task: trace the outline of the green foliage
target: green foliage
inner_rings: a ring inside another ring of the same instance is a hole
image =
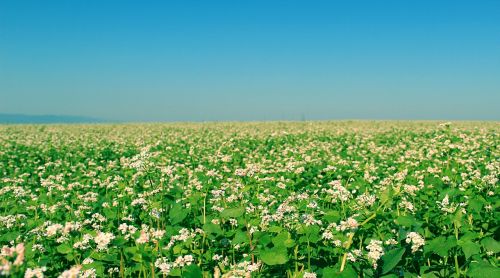
[[[51,126],[0,126],[0,266],[9,271],[0,275],[22,277],[34,271],[42,271],[46,277],[58,277],[64,272],[72,272],[84,277],[203,277],[247,277],[375,277],[395,278],[424,277],[500,277],[498,268],[500,213],[498,123],[372,122],[306,122],[302,123],[229,123]]]
[[[398,248],[389,251],[384,254],[381,259],[383,263],[382,268],[382,274],[385,274],[389,272],[397,266],[397,265],[401,260],[405,252],[405,248]]]
[[[261,250],[260,253],[260,257],[263,262],[268,265],[280,265],[285,264],[288,260],[288,258],[287,249],[283,247],[273,247],[275,248]]]

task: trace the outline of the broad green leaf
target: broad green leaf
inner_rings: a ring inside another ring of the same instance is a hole
[[[284,231],[277,235],[276,237],[272,238],[272,241],[275,246],[287,247],[288,248],[292,247],[296,244],[295,243],[290,237],[290,233],[286,231]]]
[[[473,255],[481,253],[480,252],[480,245],[471,241],[468,241],[459,245],[461,246],[466,258],[467,259]]]
[[[116,211],[109,208],[105,208],[103,211],[104,215],[108,218],[111,219],[115,219],[116,217]]]
[[[285,264],[288,260],[287,252],[286,248],[274,248],[270,249],[261,250],[259,255],[261,259],[265,264],[270,265],[278,265]]]
[[[399,248],[388,251],[381,258],[383,262],[382,269],[382,274],[385,274],[392,270],[399,263],[405,252],[405,248]]]
[[[179,268],[174,268],[174,270],[173,268],[169,274],[169,276],[178,277],[180,277],[182,273],[181,274],[181,269]]]
[[[434,239],[433,239],[426,243],[424,247],[424,251],[426,254],[431,253],[436,254],[442,257],[445,257],[449,255],[449,250],[455,246],[457,245],[456,239],[450,236],[451,237],[445,238],[444,236],[440,236]]]
[[[496,253],[500,252],[500,243],[492,238],[490,237],[488,237],[481,240],[481,243],[486,250],[489,251]]]
[[[500,277],[500,269],[497,267],[493,266],[486,262],[482,261],[478,262],[472,262],[467,272],[467,275],[472,278],[487,278]]]
[[[206,233],[210,234],[214,234],[219,235],[223,234],[223,232],[221,228],[220,229],[220,225],[211,223],[210,222],[203,225],[203,229]]]
[[[415,226],[419,225],[419,223],[414,217],[410,216],[400,216],[395,219],[397,220],[395,220],[398,225],[401,225],[410,228],[413,226]]]
[[[183,268],[182,273],[182,277],[185,278],[198,278],[202,277],[202,272],[199,266],[195,264],[192,264]]]
[[[339,211],[335,211],[331,210],[331,211],[326,212],[323,217],[324,220],[328,223],[333,223],[338,222],[341,218],[340,213]]]
[[[276,233],[280,233],[283,229],[282,227],[278,226],[270,226],[268,230],[270,232]]]
[[[249,242],[249,240],[247,232],[239,231],[237,231],[232,241],[233,246],[234,245]]]
[[[186,218],[188,214],[188,210],[183,208],[180,204],[177,203],[173,205],[169,212],[170,222],[171,220],[172,226],[181,222]]]
[[[221,215],[222,218],[235,218],[239,217],[243,215],[245,211],[245,208],[241,207],[242,208],[227,208],[222,211],[220,215]]]
[[[359,276],[358,275],[351,265],[347,263],[344,268],[344,269],[341,273],[340,270],[340,264],[334,265],[336,266],[324,268],[322,273],[322,277],[327,278],[333,277],[348,278],[356,278]]]
[[[89,264],[83,265],[83,268],[84,270],[94,268],[92,269],[96,269],[97,278],[98,277],[103,277],[105,266],[100,262],[95,261]]]
[[[62,254],[66,254],[70,253],[73,249],[72,247],[66,244],[62,244],[58,246],[57,246],[56,250],[60,253]]]

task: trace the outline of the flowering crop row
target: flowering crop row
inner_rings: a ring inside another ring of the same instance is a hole
[[[498,184],[500,161],[498,123],[370,122],[303,122],[299,123],[244,123],[91,125],[0,126],[0,247],[0,276],[22,277],[348,277],[499,277],[500,202]]]

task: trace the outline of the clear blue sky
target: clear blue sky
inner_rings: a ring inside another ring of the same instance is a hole
[[[336,119],[479,119],[500,120],[500,1],[232,1],[41,1],[1,0],[0,5],[0,113],[83,115],[115,120],[136,121],[265,120]]]

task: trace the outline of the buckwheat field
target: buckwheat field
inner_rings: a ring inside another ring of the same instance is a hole
[[[352,122],[130,124],[112,125],[0,125],[0,276],[17,277],[374,277],[499,277],[500,227],[499,195],[500,153],[498,149],[500,124],[496,122]]]

